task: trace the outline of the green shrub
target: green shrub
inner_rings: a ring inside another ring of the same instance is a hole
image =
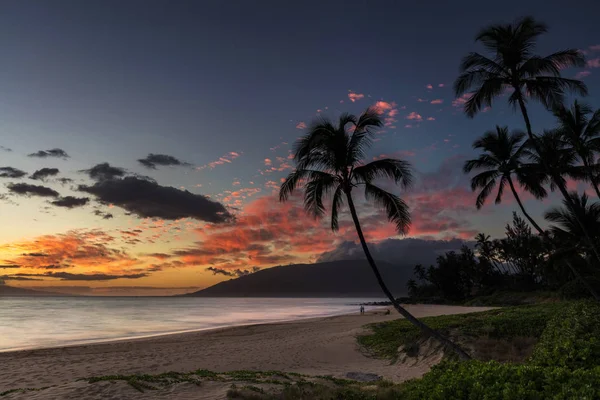
[[[495,338],[502,338],[525,337],[539,338],[544,330],[548,321],[569,303],[548,303],[524,306],[518,306],[467,314],[449,315],[422,318],[422,321],[434,329],[447,333],[451,330],[461,335],[473,337],[488,336]],[[368,325],[372,332],[357,338],[359,343],[372,354],[379,357],[394,359],[400,346],[407,348],[414,346],[422,336],[420,330],[403,318],[392,321]]]
[[[525,365],[505,364],[494,362],[467,361],[469,362],[446,362],[435,367],[421,379],[412,380],[402,385],[401,399],[464,400],[517,399],[523,400],[562,399],[600,399],[600,366],[590,370],[579,369],[575,370],[562,367],[545,367]]]
[[[600,304],[589,301],[573,302],[556,315],[549,323],[534,351],[531,362],[533,364],[543,366],[562,366],[570,368],[590,368],[600,365]]]

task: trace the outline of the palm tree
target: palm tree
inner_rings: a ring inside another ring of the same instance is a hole
[[[512,24],[496,24],[483,29],[476,37],[476,41],[481,42],[492,54],[491,58],[475,52],[470,53],[464,57],[460,67],[461,74],[454,83],[454,89],[457,97],[473,92],[465,103],[465,111],[468,117],[472,118],[485,107],[491,106],[494,99],[504,94],[506,90],[513,90],[507,101],[514,107],[519,106],[524,119],[529,139],[534,147],[537,146],[526,106],[527,98],[539,101],[548,109],[563,103],[565,91],[571,91],[584,96],[588,94],[586,84],[578,80],[561,77],[560,70],[570,67],[584,67],[585,59],[580,50],[572,49],[564,50],[542,57],[533,54],[537,38],[548,31],[546,25],[536,21],[531,17],[525,17]],[[572,201],[566,187],[557,176],[551,175],[566,202]],[[597,259],[600,263],[600,255],[584,228],[585,239],[592,248]],[[549,163],[542,158],[541,163],[545,170],[549,170]]]
[[[369,109],[358,117],[345,113],[341,115],[337,126],[329,120],[324,118],[315,120],[309,128],[307,133],[298,140],[295,146],[294,159],[296,163],[296,170],[289,175],[280,187],[280,201],[286,201],[296,188],[301,185],[305,187],[304,202],[305,209],[317,219],[325,214],[324,197],[332,195],[331,218],[331,229],[335,231],[339,228],[338,215],[346,200],[359,238],[369,264],[382,290],[400,314],[426,334],[435,338],[445,345],[457,352],[460,357],[466,359],[470,358],[461,348],[445,337],[417,319],[398,303],[386,285],[368,248],[358,217],[352,194],[353,189],[362,186],[366,198],[385,210],[388,220],[396,225],[397,233],[404,234],[408,231],[411,221],[408,206],[400,197],[377,186],[373,183],[376,178],[388,178],[403,188],[409,188],[412,183],[412,166],[407,162],[402,160],[387,158],[363,164],[366,152],[372,143],[373,130],[382,126],[381,119],[375,109]]]
[[[505,273],[507,269],[501,269],[499,265],[503,264],[499,264],[494,255],[495,250],[494,247],[494,243],[491,239],[490,235],[487,235],[483,233],[478,233],[475,237],[476,244],[474,246],[478,248],[480,256],[488,261],[492,265],[501,273]]]
[[[522,212],[539,233],[544,232],[526,211],[517,192],[512,177],[514,173],[520,185],[539,199],[546,197],[547,193],[541,183],[541,175],[536,173],[536,169],[523,163],[523,141],[525,134],[517,131],[509,133],[507,127],[497,126],[495,131],[489,131],[473,143],[473,148],[484,151],[478,158],[466,161],[463,168],[465,173],[469,173],[474,170],[484,170],[471,178],[471,187],[473,191],[481,189],[476,201],[477,209],[481,208],[497,184],[498,189],[495,201],[496,205],[501,202],[505,186],[508,185]]]
[[[573,149],[585,167],[587,178],[591,183],[598,197],[600,198],[600,191],[598,185],[598,177],[595,159],[596,155],[600,149],[600,109],[593,113],[589,106],[578,103],[576,100],[570,110],[563,105],[555,107],[553,111],[556,118],[559,124],[559,130],[563,138]],[[592,114],[590,119],[588,114]]]

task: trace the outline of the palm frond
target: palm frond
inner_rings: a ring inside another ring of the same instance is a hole
[[[478,195],[476,199],[476,205],[477,209],[479,209],[483,207],[488,196],[489,196],[496,185],[496,181],[497,180],[493,179],[486,184]]]
[[[338,219],[338,214],[344,202],[343,199],[343,188],[339,184],[334,193],[332,202],[331,217],[331,229],[336,232],[339,228]]]
[[[280,201],[287,201],[297,187],[301,179],[306,179],[310,181],[321,180],[327,180],[331,179],[335,180],[339,180],[339,178],[326,172],[315,170],[297,169],[290,173],[280,187],[279,197]]]
[[[381,118],[373,108],[368,108],[357,120],[354,131],[349,141],[347,152],[348,152],[348,159],[347,161],[349,165],[354,165],[364,158],[366,155],[366,151],[371,147],[374,134],[373,129],[381,127],[383,124]]]
[[[500,204],[502,199],[503,193],[505,187],[508,182],[508,178],[506,176],[502,176],[498,185],[498,190],[497,195],[495,200],[495,204]]]
[[[328,195],[333,189],[336,184],[338,184],[336,177],[328,174],[327,176],[323,176],[319,179],[315,179],[308,182],[305,187],[304,206],[307,212],[315,218],[319,218],[323,216],[325,209],[323,202],[323,197]]]
[[[406,161],[395,159],[387,158],[385,159],[376,160],[362,166],[356,167],[353,171],[353,177],[356,182],[360,184],[373,182],[372,181],[377,178],[387,178],[392,179],[395,183],[399,183],[402,187],[407,188],[411,186],[413,181],[412,168],[410,163]]]
[[[411,220],[410,214],[408,206],[401,198],[378,187],[369,183],[365,183],[365,195],[366,199],[385,209],[388,220],[396,225],[397,232],[401,234],[406,234],[410,228]]]
[[[481,110],[486,106],[491,107],[493,99],[498,96],[503,92],[504,84],[504,80],[500,78],[490,78],[485,81],[466,102],[464,106],[464,110],[468,117],[472,118]]]

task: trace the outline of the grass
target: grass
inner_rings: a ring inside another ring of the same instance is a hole
[[[524,337],[539,338],[550,318],[564,308],[567,303],[545,303],[533,305],[510,307],[482,312],[456,315],[450,315],[422,318],[421,320],[434,329],[449,334],[474,338],[485,336],[500,339],[507,339],[517,337]],[[367,325],[371,332],[357,338],[360,345],[370,354],[377,357],[395,360],[398,355],[398,349],[401,345],[406,349],[415,348],[423,337],[420,331],[410,323],[403,319]]]

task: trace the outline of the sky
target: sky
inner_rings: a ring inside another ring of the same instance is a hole
[[[346,212],[337,233],[330,232],[327,221],[313,220],[304,213],[299,195],[282,205],[276,196],[282,179],[293,170],[292,145],[312,120],[321,116],[335,118],[342,112],[359,113],[375,105],[386,120],[366,161],[384,157],[402,158],[413,165],[417,179],[411,191],[394,190],[410,204],[413,222],[408,238],[427,241],[468,240],[480,231],[500,237],[517,204],[508,196],[477,211],[468,178],[460,171],[465,160],[477,154],[470,148],[474,139],[499,124],[522,130],[522,119],[501,99],[472,120],[462,113],[464,98],[455,99],[452,88],[461,58],[470,51],[484,51],[473,40],[479,29],[491,23],[509,22],[528,14],[548,24],[551,30],[539,41],[537,52],[542,55],[566,48],[582,49],[588,60],[586,68],[562,71],[564,76],[582,78],[591,93],[584,101],[594,108],[600,107],[600,28],[596,22],[600,6],[596,1],[575,1],[568,7],[557,1],[454,2],[340,1],[112,1],[3,1],[0,14],[0,161],[0,232],[0,281],[13,286],[33,287],[87,294],[168,294],[192,291],[259,268],[327,259],[356,241],[356,234]],[[376,247],[399,237],[379,211],[359,199],[359,212],[368,240]],[[530,105],[533,130],[553,128],[554,118],[539,106]],[[540,203],[523,194],[525,206],[540,223],[544,210],[559,202],[555,195]]]

